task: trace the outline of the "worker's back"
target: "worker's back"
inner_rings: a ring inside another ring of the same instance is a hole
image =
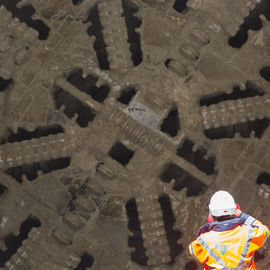
[[[195,258],[205,265],[205,269],[228,270],[226,269],[243,270],[255,270],[256,268],[253,259],[254,252],[260,248],[268,237],[269,229],[260,222],[249,216],[243,213],[242,215],[246,215],[248,217],[243,224],[239,224],[239,219],[211,223],[208,227],[208,231],[204,232],[193,242],[189,245],[190,252]]]

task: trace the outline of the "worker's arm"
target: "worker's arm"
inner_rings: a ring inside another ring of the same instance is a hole
[[[259,221],[255,219],[254,219],[252,220],[251,221],[251,226],[253,227],[252,244],[254,249],[256,250],[260,248],[265,242],[269,236],[269,231],[268,227],[264,225]]]
[[[202,246],[198,240],[197,238],[196,240],[192,242],[189,246],[189,251],[192,256],[202,264],[204,264],[208,261],[209,257],[208,253],[204,247]]]

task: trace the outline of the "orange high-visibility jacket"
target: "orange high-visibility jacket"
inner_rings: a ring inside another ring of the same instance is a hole
[[[192,256],[204,265],[204,270],[216,269],[217,270],[256,270],[256,267],[253,258],[255,251],[262,247],[269,234],[269,229],[256,219],[243,213],[247,218],[243,224],[239,225],[236,224],[236,227],[228,230],[220,230],[218,231],[214,228],[202,234],[193,242],[189,246],[189,250]]]

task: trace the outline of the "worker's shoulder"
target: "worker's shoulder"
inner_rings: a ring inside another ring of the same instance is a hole
[[[257,226],[262,226],[268,228],[268,226],[267,226],[260,221],[255,219],[255,220],[252,224],[252,225]]]
[[[255,218],[251,216],[249,216],[249,218],[245,221],[244,225],[251,227],[255,230],[257,229],[258,231],[258,229],[265,230],[267,232],[269,232],[269,228],[260,221]]]
[[[256,221],[252,224],[253,230],[254,231],[258,233],[266,234],[268,238],[269,232],[269,228],[265,225],[259,221],[258,220],[254,220]]]

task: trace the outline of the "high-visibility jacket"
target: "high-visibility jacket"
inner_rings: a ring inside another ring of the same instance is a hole
[[[192,256],[197,259],[200,263],[204,265],[204,270],[216,269],[217,270],[256,270],[256,267],[253,258],[255,251],[262,247],[269,234],[268,228],[259,221],[252,217],[242,213],[239,218],[224,221],[205,224],[201,229],[198,238],[189,245],[189,250]]]

